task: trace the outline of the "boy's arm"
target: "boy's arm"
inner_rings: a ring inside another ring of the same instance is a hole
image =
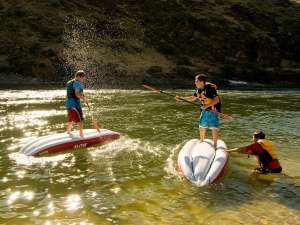
[[[80,89],[75,89],[75,94],[77,98],[84,100],[84,95],[85,94],[81,93]]]
[[[208,107],[213,106],[217,104],[218,102],[219,104],[219,96],[215,96],[212,101],[212,103],[204,106],[206,108],[210,108]]]
[[[194,96],[187,96],[185,97],[181,96],[177,96],[174,98],[178,101],[182,101],[182,99],[193,102],[198,98]]]

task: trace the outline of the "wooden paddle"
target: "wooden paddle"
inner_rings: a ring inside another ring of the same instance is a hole
[[[170,96],[175,97],[175,96],[169,93],[163,91],[157,88],[155,88],[145,84],[142,85],[142,86],[147,89],[151,90],[155,92],[162,93]],[[212,110],[204,109],[210,112],[213,112],[219,115],[219,116],[223,116],[225,118],[234,118],[231,116],[220,112],[214,111],[216,110]],[[191,104],[195,105],[199,107],[201,107],[201,105],[187,100],[182,98],[179,98],[179,99]]]
[[[92,112],[91,111],[88,101],[85,99],[85,102],[88,108],[88,110],[91,116],[92,120],[92,124],[95,129],[99,132],[100,132],[100,126],[98,126],[98,124]]]

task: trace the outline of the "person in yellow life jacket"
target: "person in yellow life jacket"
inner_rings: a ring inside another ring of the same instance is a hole
[[[255,155],[257,159],[259,166],[259,167],[255,169],[255,172],[264,174],[267,173],[279,173],[283,170],[282,169],[275,151],[275,149],[271,140],[265,139],[265,134],[261,131],[256,131],[253,135],[253,141],[254,143],[244,147],[235,148],[227,150],[227,152],[238,152],[242,153]]]
[[[176,101],[180,101],[183,99],[189,101],[194,101],[198,99],[201,101],[202,105],[199,120],[199,130],[200,142],[203,142],[204,140],[207,128],[210,128],[212,131],[212,137],[215,149],[217,146],[218,135],[219,129],[219,121],[218,112],[220,112],[221,108],[220,100],[216,89],[217,89],[216,85],[206,82],[206,75],[202,74],[198,74],[195,78],[196,92],[191,96],[184,97],[180,96],[176,96]]]

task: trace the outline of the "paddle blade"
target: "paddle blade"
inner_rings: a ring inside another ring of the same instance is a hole
[[[147,89],[157,92],[159,92],[160,94],[161,90],[150,86],[145,84],[142,85],[142,86]]]

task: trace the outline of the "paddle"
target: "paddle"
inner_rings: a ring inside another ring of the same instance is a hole
[[[95,129],[99,132],[100,132],[100,126],[98,126],[97,122],[92,112],[91,111],[88,101],[85,99],[85,102],[88,108],[88,110],[91,116],[92,120],[92,124]]]
[[[149,89],[159,93],[161,93],[174,97],[172,94],[168,93],[156,88],[152,87],[148,85],[143,84],[142,86],[146,88],[147,89]],[[182,98],[179,98],[179,99],[194,105],[201,107],[202,106],[198,104],[187,100]]]
[[[175,96],[169,93],[163,91],[157,88],[155,88],[145,84],[142,85],[142,86],[147,89],[152,90],[152,91],[165,94],[169,96],[175,97]],[[213,112],[219,115],[224,117],[225,118],[232,118],[232,116],[219,112],[215,111],[216,110],[212,110],[204,109],[210,112]],[[179,98],[179,99],[191,104],[195,105],[199,107],[201,107],[201,105],[187,100],[182,98]]]

